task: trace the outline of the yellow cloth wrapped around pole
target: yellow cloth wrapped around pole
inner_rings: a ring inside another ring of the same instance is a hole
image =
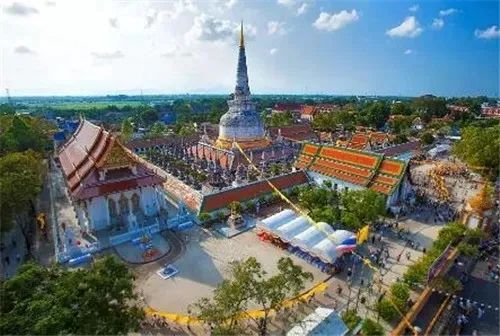
[[[369,225],[366,225],[358,231],[356,235],[357,237],[357,244],[359,245],[368,240],[369,236]]]

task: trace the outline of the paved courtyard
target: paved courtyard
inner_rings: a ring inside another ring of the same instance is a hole
[[[327,275],[305,261],[268,243],[259,240],[254,230],[248,231],[230,239],[215,236],[201,229],[197,228],[185,235],[187,242],[185,253],[172,264],[180,271],[174,278],[165,280],[156,274],[156,269],[149,268],[146,272],[139,272],[138,282],[146,303],[150,306],[158,310],[175,313],[187,314],[188,306],[203,297],[211,297],[213,289],[224,279],[228,277],[228,265],[230,261],[246,259],[251,256],[256,257],[266,271],[270,274],[277,272],[276,263],[281,257],[288,256],[295,262],[314,275],[314,283],[324,280]],[[310,287],[313,283],[307,283],[306,288]]]

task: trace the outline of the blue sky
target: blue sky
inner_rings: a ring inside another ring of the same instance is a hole
[[[372,1],[269,0],[263,1],[224,0],[202,1],[179,0],[163,1],[20,1],[2,1],[0,25],[4,27],[0,32],[1,64],[0,87],[9,87],[12,95],[63,95],[133,93],[227,93],[233,90],[237,55],[237,27],[240,20],[244,19],[247,35],[247,53],[251,90],[256,93],[300,93],[410,95],[432,94],[450,96],[477,95],[499,96],[499,1]]]

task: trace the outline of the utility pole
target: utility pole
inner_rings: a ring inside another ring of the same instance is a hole
[[[6,91],[6,95],[7,101],[9,106],[13,107],[12,98],[11,100],[10,92],[8,88],[6,88],[5,91]]]

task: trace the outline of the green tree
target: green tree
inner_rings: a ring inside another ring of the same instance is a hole
[[[465,162],[474,170],[490,178],[495,178],[499,172],[500,158],[498,154],[500,151],[500,126],[498,126],[484,128],[472,127],[465,128],[462,132],[461,140],[456,143],[453,147],[453,153],[458,157]]]
[[[48,142],[48,132],[50,129],[44,122],[37,118],[33,118],[28,116],[16,116],[1,116],[1,123],[6,129],[6,131],[0,135],[0,154],[5,154],[11,152],[19,152],[31,149],[40,152],[42,152]]]
[[[155,137],[161,137],[165,135],[166,128],[164,124],[161,122],[155,122],[152,126],[149,132],[149,136],[154,138]]]
[[[0,115],[14,115],[15,113],[15,108],[9,104],[0,104]]]
[[[341,217],[342,222],[350,229],[357,230],[365,225],[370,223],[385,213],[385,197],[376,192],[369,189],[363,190],[352,190],[342,193],[341,200],[342,208],[343,206]]]
[[[281,173],[282,169],[281,165],[275,163],[271,165],[270,170],[273,176],[278,175]]]
[[[362,325],[362,329],[363,335],[368,336],[381,336],[385,335],[385,331],[383,327],[378,323],[368,318],[366,319],[365,319]]]
[[[33,263],[27,263],[22,266],[18,274],[0,285],[1,308],[0,313],[0,334],[33,334],[37,335],[74,334],[124,334],[138,330],[140,323],[144,316],[143,310],[135,304],[137,297],[134,291],[133,276],[127,267],[113,257],[108,256],[93,262],[89,268],[82,268],[75,270],[69,270],[56,265],[46,268]]]
[[[127,142],[131,140],[134,132],[134,127],[132,122],[132,118],[126,118],[122,121],[121,130],[121,139],[125,142]]]
[[[188,137],[194,135],[196,131],[193,125],[194,124],[188,123],[187,124],[183,124],[179,129],[177,134],[182,137]]]
[[[390,108],[387,103],[382,101],[369,103],[362,108],[360,116],[360,121],[367,126],[379,128],[383,126],[387,120],[390,114]]]
[[[391,107],[391,114],[396,115],[411,115],[414,111],[414,110],[410,103],[406,102],[396,102],[398,103],[394,103]]]
[[[278,274],[264,279],[265,272],[261,270],[259,275],[254,283],[253,290],[253,300],[261,309],[264,313],[263,317],[258,319],[254,319],[257,325],[260,335],[266,335],[271,311],[279,312],[283,307],[284,300],[288,297],[292,297],[298,295],[300,291],[304,289],[306,280],[313,280],[313,274],[303,271],[301,267],[294,264],[292,260],[288,258],[281,258],[278,262]]]
[[[357,315],[357,311],[353,309],[347,309],[342,312],[342,316],[341,316],[344,323],[345,323],[349,330],[353,330],[358,324],[361,320],[361,318]]]
[[[211,218],[210,214],[205,212],[203,212],[198,215],[198,219],[202,222],[206,222],[210,220]]]
[[[285,299],[296,295],[304,288],[306,280],[312,280],[312,274],[303,271],[301,267],[294,264],[290,258],[281,258],[278,262],[278,274],[268,277],[262,266],[253,256],[243,261],[235,261],[230,264],[230,278],[225,280],[216,288],[212,299],[203,298],[196,303],[197,316],[206,323],[212,325],[215,334],[240,334],[244,331],[238,323],[240,317],[250,305],[258,305],[262,310],[265,316],[259,319],[249,316],[257,325],[260,335],[267,335],[267,326],[271,312],[281,310]]]
[[[385,320],[389,322],[391,322],[396,319],[397,316],[398,318],[398,312],[393,303],[388,299],[387,298],[383,298],[380,302],[377,303],[376,308],[377,313]]]
[[[243,208],[241,203],[237,201],[234,201],[230,203],[229,206],[231,213],[235,214],[239,214],[241,213]]]
[[[407,302],[410,296],[409,286],[406,283],[402,282],[398,282],[393,284],[392,284],[390,288],[390,293],[392,300],[393,303],[396,304],[399,310],[404,311],[406,310]]]
[[[14,223],[19,226],[24,236],[28,253],[31,253],[31,242],[33,226],[34,213],[30,210],[34,209],[33,201],[40,191],[41,191],[45,169],[41,155],[31,150],[24,152],[20,152],[10,153],[0,158],[0,231],[8,231]]]
[[[421,140],[424,145],[429,145],[433,143],[434,141],[434,137],[431,133],[427,132],[426,132],[422,134],[421,139]]]

